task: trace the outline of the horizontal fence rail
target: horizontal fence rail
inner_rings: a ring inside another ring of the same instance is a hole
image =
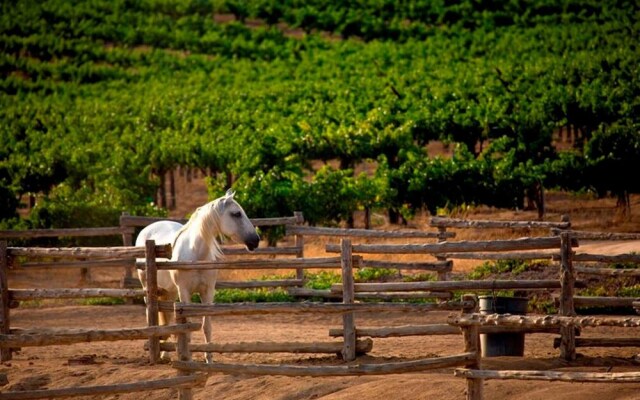
[[[11,247],[7,247],[8,256],[13,257],[23,256],[28,257],[68,258],[129,258],[145,258],[145,247],[123,246],[120,247],[77,247],[59,248]],[[166,244],[164,245],[156,245],[156,256],[161,257],[170,258],[171,252],[171,245]]]
[[[412,336],[439,335],[458,335],[461,333],[459,327],[452,326],[448,324],[430,324],[428,325],[411,325],[391,327],[357,327],[356,332],[358,337],[363,337],[382,338]],[[489,333],[559,333],[559,327],[532,327],[528,328],[518,327],[488,326],[481,326],[479,332],[484,334]],[[333,337],[342,337],[344,332],[343,328],[331,328],[328,334]]]
[[[185,318],[207,316],[234,315],[245,315],[279,313],[296,314],[305,313],[328,314],[342,314],[352,312],[424,312],[438,310],[447,310],[460,309],[464,302],[450,301],[436,304],[388,303],[322,303],[316,302],[288,303],[247,303],[225,304],[204,304],[159,302],[159,311],[175,311],[176,315]]]
[[[132,228],[118,226],[120,227],[105,227],[83,228],[40,229],[20,230],[0,230],[0,239],[26,239],[46,237],[84,237],[107,236],[112,236],[126,234],[134,234],[134,229]]]
[[[195,386],[204,386],[208,377],[204,374],[193,374],[189,375],[152,380],[129,383],[121,383],[109,385],[93,386],[84,386],[68,388],[32,390],[0,393],[0,400],[20,400],[60,398],[64,398],[80,396],[102,396],[106,395],[139,392],[144,392],[172,388],[191,388]]]
[[[474,379],[503,379],[526,380],[551,381],[574,382],[607,382],[636,383],[640,382],[640,372],[574,372],[522,370],[500,370],[502,371],[489,370],[455,369],[455,376]]]
[[[640,327],[640,317],[605,317],[583,316],[558,316],[554,315],[538,316],[528,316],[501,314],[473,314],[469,316],[451,316],[447,319],[449,324],[462,327],[469,326],[499,325],[506,326],[536,327],[541,326],[545,327],[558,326],[567,327],[571,326],[582,327],[612,326],[623,327]]]
[[[157,261],[156,263],[158,270],[174,270],[189,269],[193,270],[202,269],[236,270],[269,269],[306,268],[312,269],[317,268],[340,268],[341,264],[341,257],[323,257],[321,258],[302,258],[280,259],[245,260],[219,261],[196,261],[188,262],[166,261]],[[354,256],[353,261],[354,265],[358,265],[362,257]],[[145,268],[145,262],[137,262],[136,265],[140,270]]]
[[[640,233],[626,233],[604,232],[577,231],[573,230],[566,230],[552,229],[553,234],[558,234],[561,232],[568,232],[574,237],[580,240],[600,240],[619,241],[640,240]]]
[[[253,364],[224,364],[218,363],[206,364],[198,362],[190,362],[178,361],[171,363],[174,367],[180,370],[194,371],[210,373],[261,375],[308,376],[318,377],[323,376],[355,376],[374,375],[395,374],[409,372],[416,372],[464,365],[476,355],[472,353],[461,353],[463,354],[435,358],[379,364],[362,364],[331,366],[309,366],[287,365]]]
[[[42,299],[84,298],[104,297],[121,298],[137,298],[145,296],[145,291],[138,289],[112,289],[106,288],[86,289],[64,288],[58,289],[9,289],[9,295],[10,299],[20,301]]]
[[[457,235],[453,232],[446,232],[408,231],[371,230],[367,229],[351,229],[339,228],[313,227],[297,225],[286,226],[286,234],[291,235],[318,236],[347,237],[382,238],[386,238],[390,239],[397,238],[452,238]]]
[[[552,237],[525,238],[506,240],[476,241],[467,241],[447,242],[428,244],[407,244],[403,245],[381,244],[371,244],[353,245],[353,253],[413,254],[434,254],[458,252],[496,252],[520,250],[558,249],[560,246],[560,237]],[[340,252],[340,245],[326,245],[326,252]],[[577,246],[577,242],[574,242],[574,246]]]
[[[54,345],[66,345],[85,342],[131,340],[146,339],[152,336],[164,336],[183,332],[196,331],[201,328],[201,323],[188,323],[186,324],[157,326],[151,327],[102,330],[55,330],[39,333],[5,334],[0,336],[0,348],[36,347]]]
[[[260,341],[256,342],[220,343],[207,343],[189,344],[189,351],[194,352],[237,353],[306,353],[310,354],[315,353],[324,353],[333,354],[338,353],[342,350],[343,343],[338,341],[330,342],[267,342]],[[356,341],[356,352],[362,354],[370,352],[373,347],[373,340],[368,339],[361,339]],[[160,350],[171,352],[176,351],[176,343],[166,342],[160,343]]]
[[[358,283],[354,284],[355,292],[362,292],[406,291],[423,290],[444,291],[463,290],[499,290],[522,289],[557,289],[561,288],[561,283],[557,280],[489,280],[483,281],[479,280],[477,281],[431,281],[409,282]],[[342,284],[332,284],[331,290],[335,292],[342,292]],[[585,287],[584,283],[575,282],[577,287]]]
[[[570,222],[556,222],[534,221],[506,221],[484,220],[470,220],[439,217],[432,217],[430,220],[429,225],[433,227],[467,228],[495,228],[499,229],[504,228],[516,228],[520,229],[527,228],[539,228],[550,229],[554,228],[565,229],[569,229],[571,226]]]

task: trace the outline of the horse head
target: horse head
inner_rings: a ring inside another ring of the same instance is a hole
[[[244,244],[249,251],[253,251],[259,244],[260,238],[255,228],[240,205],[234,199],[235,192],[229,189],[223,197],[219,199],[219,206],[218,210],[219,222],[219,226],[221,233],[230,238],[235,242]]]

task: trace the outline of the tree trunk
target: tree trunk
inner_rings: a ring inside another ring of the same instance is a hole
[[[170,170],[169,172],[170,186],[170,198],[171,196],[170,209],[175,211],[176,207],[176,196],[175,181],[175,177],[174,170]]]

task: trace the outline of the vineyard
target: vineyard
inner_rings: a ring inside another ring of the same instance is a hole
[[[0,225],[3,229],[115,225],[122,210],[144,215],[163,215],[171,205],[166,199],[176,170],[204,172],[212,198],[232,186],[251,217],[275,217],[302,211],[309,224],[350,224],[354,210],[384,210],[393,222],[409,219],[420,210],[436,211],[467,205],[485,205],[512,209],[533,206],[542,214],[545,188],[616,197],[623,213],[629,213],[629,194],[640,193],[640,181],[627,177],[640,169],[640,51],[638,47],[640,12],[635,2],[627,1],[397,1],[384,0],[347,3],[323,1],[227,0],[71,1],[67,0],[3,2],[0,20],[0,142]],[[451,155],[431,156],[427,149],[433,142],[443,142]],[[27,219],[18,218],[19,209],[35,205]]]

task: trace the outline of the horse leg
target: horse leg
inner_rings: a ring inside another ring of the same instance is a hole
[[[211,320],[210,316],[204,316],[203,318],[202,327],[205,340],[205,343],[211,343],[212,335],[212,329]],[[211,285],[206,288],[203,295],[201,292],[201,300],[203,304],[213,304],[214,295],[215,295],[215,285]],[[205,355],[206,363],[213,363],[213,353],[207,352]]]
[[[164,289],[164,293],[158,296],[158,301],[175,301],[177,294],[175,290],[170,290]],[[160,311],[158,314],[158,324],[161,326],[170,324],[172,320],[170,312]],[[170,352],[162,351],[160,355],[161,360],[165,360],[170,361],[171,359]],[[171,335],[160,336],[160,341],[163,342],[167,341]],[[174,334],[174,342],[177,340]]]

